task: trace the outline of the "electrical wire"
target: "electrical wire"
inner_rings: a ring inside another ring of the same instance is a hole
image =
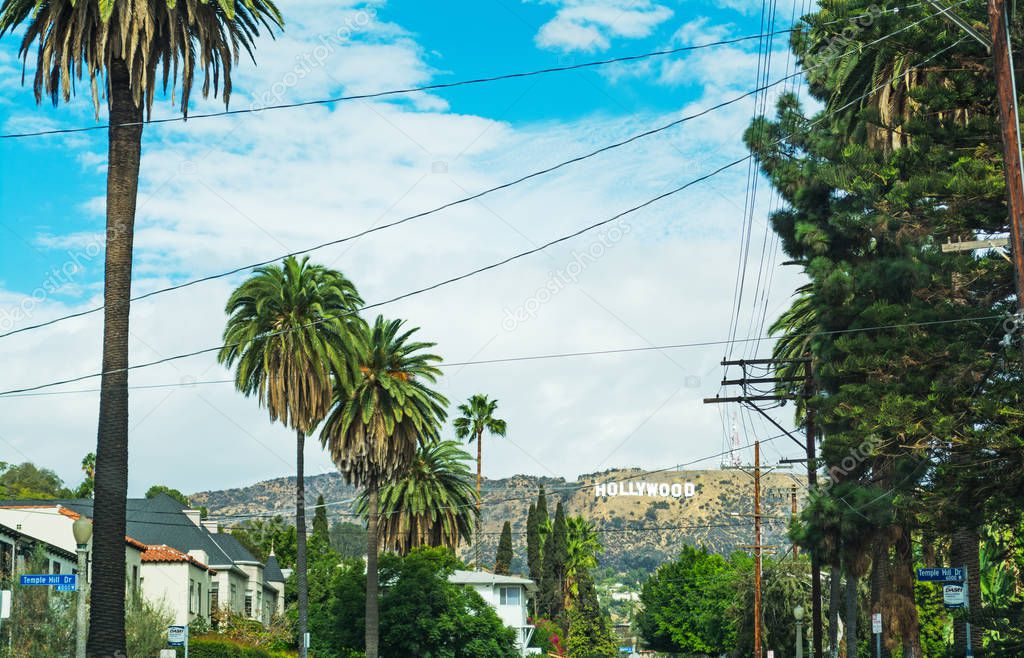
[[[596,222],[543,244],[470,271],[406,293],[344,313],[319,319],[297,328],[291,328],[264,334],[263,338],[290,333],[301,328],[306,328],[382,306],[438,289],[498,268],[544,250],[549,247],[572,239],[602,226],[606,225],[665,199],[753,158],[752,153],[721,166],[709,173],[698,177],[605,219]],[[12,394],[31,392],[100,377],[107,374],[137,370],[196,356],[219,351],[231,345],[222,345],[162,358],[148,362],[38,385],[7,390],[0,392],[0,397]],[[827,113],[808,125],[805,129],[812,127],[834,113],[842,110],[874,92],[874,88],[843,106]],[[956,46],[958,42],[939,51],[910,69],[916,68]],[[877,40],[873,44],[924,21],[927,17]],[[775,141],[779,143],[789,136],[784,136]],[[888,85],[892,81],[886,81],[882,86]],[[705,341],[709,344],[717,341]]]
[[[582,63],[450,82],[328,98],[292,103],[180,116],[141,121],[19,133],[0,134],[0,139],[14,139],[97,131],[112,128],[185,122],[190,120],[258,113],[277,110],[336,104],[340,102],[406,95],[536,76],[579,70],[666,56],[697,50],[765,38],[766,34],[757,34],[712,42]],[[899,11],[923,5],[922,1],[903,6],[887,9],[884,13]],[[855,16],[821,23],[820,26],[855,19]],[[790,33],[802,28],[794,27],[779,32],[779,34]],[[872,16],[863,13],[862,17]]]
[[[128,302],[135,302],[202,283],[219,279],[278,262],[287,257],[310,253],[341,244],[458,206],[586,160],[680,125],[731,105],[793,79],[799,81],[809,71],[832,64],[829,58],[806,70],[796,72],[780,79],[704,109],[581,155],[530,173],[513,180],[391,222],[374,226],[353,234],[263,260],[236,267],[229,270],[197,278],[131,297]],[[0,333],[0,339],[100,312],[106,305],[99,305],[92,308]],[[926,17],[871,43],[878,43],[924,21]],[[843,53],[838,53],[832,57],[840,57]]]

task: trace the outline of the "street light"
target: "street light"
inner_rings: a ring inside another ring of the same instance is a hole
[[[798,604],[793,611],[794,617],[796,621],[796,658],[803,658],[802,626],[802,622],[804,615],[804,608]]]
[[[93,531],[92,521],[84,516],[81,516],[73,522],[72,531],[77,545],[78,567],[78,590],[76,636],[76,658],[86,658],[86,634],[87,618],[86,601],[88,594],[88,578],[87,565],[88,545],[91,539]]]

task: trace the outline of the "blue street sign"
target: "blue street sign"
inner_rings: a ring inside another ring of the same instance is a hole
[[[933,567],[929,568],[917,568],[917,580],[924,582],[963,582],[965,579],[964,569],[961,567]]]
[[[23,586],[39,586],[70,587],[70,590],[61,589],[58,591],[74,591],[77,585],[77,574],[43,574],[31,575],[27,574],[20,576],[20,584]]]
[[[66,584],[61,584],[54,587],[55,591],[62,592],[72,592],[77,591],[77,586],[74,584],[64,585]]]

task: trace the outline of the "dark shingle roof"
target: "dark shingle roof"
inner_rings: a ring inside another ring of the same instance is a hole
[[[253,554],[232,535],[227,533],[213,533],[210,537],[229,558],[235,562],[244,562],[259,563],[259,561]]]
[[[285,582],[285,577],[281,571],[280,566],[275,555],[271,554],[267,559],[264,568],[264,582]]]

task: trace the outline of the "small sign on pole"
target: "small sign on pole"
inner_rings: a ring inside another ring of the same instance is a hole
[[[945,584],[943,587],[943,598],[944,606],[949,609],[961,608],[965,607],[965,589],[963,585],[957,584]]]
[[[187,626],[181,626],[173,625],[168,627],[168,646],[184,646],[186,641],[187,633]]]
[[[175,625],[168,627],[168,646],[180,646],[184,648],[184,657],[188,658],[189,652],[188,638],[189,638],[188,626]]]
[[[20,576],[19,583],[23,586],[48,586],[57,587],[59,591],[73,591],[77,586],[77,574],[25,574]]]
[[[926,568],[917,568],[917,580],[924,582],[963,582],[966,578],[965,568],[960,567],[930,567]]]
[[[874,613],[872,616],[872,634],[878,634],[882,633],[882,617],[881,613]]]

